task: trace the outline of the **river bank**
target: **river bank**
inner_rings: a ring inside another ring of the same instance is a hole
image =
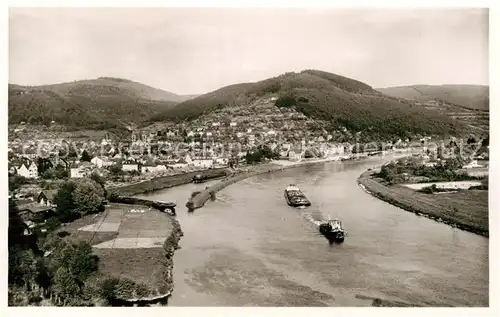
[[[193,193],[193,195],[186,204],[186,207],[191,211],[203,207],[206,202],[212,197],[213,198],[217,192],[225,188],[230,185],[245,179],[262,174],[274,172],[294,168],[313,165],[330,162],[336,162],[341,160],[342,156],[336,156],[330,158],[305,160],[293,162],[294,161],[272,161],[269,163],[255,166],[251,166],[245,171],[228,176],[220,182],[197,193]],[[359,155],[353,159],[365,159],[366,157]]]
[[[343,307],[372,306],[375,298],[414,306],[450,307],[457,306],[488,306],[488,239],[450,226],[420,217],[374,198],[362,191],[356,182],[361,173],[384,163],[393,157],[380,157],[356,162],[319,164],[313,167],[294,168],[275,173],[266,173],[233,184],[218,192],[216,201],[206,203],[200,211],[193,214],[182,211],[175,218],[180,222],[184,235],[174,256],[174,291],[168,301],[169,307],[246,307],[339,306]],[[331,245],[319,232],[313,221],[325,219],[330,215],[341,218],[350,235],[343,245]],[[145,199],[164,200],[175,198],[178,205],[185,203],[191,192],[202,190],[221,181],[214,181],[206,184],[190,184],[140,196]],[[315,204],[310,208],[296,210],[283,202],[283,185],[296,182]]]
[[[437,195],[421,193],[401,185],[386,186],[378,179],[373,177],[373,171],[365,171],[358,179],[358,184],[366,191],[373,196],[402,209],[449,225],[470,232],[487,237],[489,236],[488,213],[488,192],[481,190],[470,190],[453,193],[445,193]]]
[[[124,186],[107,188],[108,192],[113,192],[120,196],[132,196],[159,190],[172,187],[186,184],[192,182],[194,176],[198,174],[208,178],[225,177],[228,173],[226,168],[219,168],[217,169],[209,169],[185,173],[158,177],[140,182]]]
[[[170,214],[159,211],[146,200],[133,199],[128,203],[109,203],[103,213],[95,215],[89,215],[64,226],[59,230],[68,232],[76,240],[88,242],[92,247],[94,252],[99,258],[99,271],[103,278],[111,277],[120,279],[113,297],[108,298],[108,304],[112,306],[139,306],[166,305],[174,287],[172,274],[173,268],[173,256],[175,251],[179,246],[179,241],[183,234],[179,222]]]

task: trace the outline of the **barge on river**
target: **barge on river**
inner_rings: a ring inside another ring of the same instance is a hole
[[[335,242],[339,243],[343,242],[346,235],[346,233],[343,227],[342,226],[342,222],[337,219],[333,219],[335,220],[322,221],[324,222],[320,223],[319,228],[320,233],[324,235],[330,242]]]
[[[304,207],[309,206],[312,204],[310,202],[304,194],[296,185],[292,184],[291,184],[285,189],[284,193],[285,199],[286,200],[288,205],[295,207]]]

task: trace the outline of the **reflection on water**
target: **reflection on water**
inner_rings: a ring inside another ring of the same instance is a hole
[[[182,208],[192,191],[204,188],[208,184],[191,184],[145,195],[163,200],[175,200],[179,203],[178,219],[185,234],[174,257],[174,292],[168,305],[180,306],[370,306],[375,297],[385,305],[444,306],[488,306],[488,239],[400,210],[365,193],[356,183],[359,173],[381,162],[373,161],[365,162],[330,163],[261,175],[233,184],[217,194],[217,200],[189,215]],[[349,234],[342,245],[330,245],[319,233],[315,222],[329,217],[340,217]],[[287,206],[282,191],[290,183],[298,184],[312,203],[311,207],[301,210]]]

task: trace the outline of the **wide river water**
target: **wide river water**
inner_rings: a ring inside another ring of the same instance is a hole
[[[174,291],[168,306],[371,306],[371,297],[419,306],[488,306],[489,274],[488,239],[405,211],[372,197],[359,187],[356,181],[361,173],[388,160],[380,158],[371,158],[366,161],[336,162],[297,168],[256,176],[232,185],[217,193],[217,201],[210,201],[202,208],[188,215],[184,205],[193,190],[202,189],[211,183],[185,185],[139,196],[151,199],[178,202],[177,218],[184,233],[174,257]],[[319,233],[315,221],[329,217],[341,219],[348,234],[344,243],[331,245]],[[312,202],[312,207],[304,209],[289,208],[284,199],[284,188],[291,183],[297,184]]]

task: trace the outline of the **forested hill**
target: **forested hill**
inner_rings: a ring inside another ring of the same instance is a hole
[[[414,134],[443,135],[457,135],[468,132],[468,126],[459,121],[453,119],[440,112],[414,106],[413,102],[386,95],[359,81],[319,70],[305,70],[298,73],[293,72],[253,83],[245,83],[228,86],[178,104],[153,117],[152,121],[177,120],[191,120],[221,108],[245,105],[262,96],[273,94],[279,97],[276,105],[282,107],[292,107],[311,118],[327,120],[332,123],[332,128],[342,127],[354,132],[361,132],[375,134],[381,137],[403,136]]]
[[[388,95],[396,97],[420,101],[428,101],[433,100],[442,101],[475,110],[489,110],[489,87],[480,85],[416,85],[412,86],[402,86],[376,89],[381,92]]]
[[[23,121],[36,124],[49,124],[53,121],[59,124],[75,127],[104,129],[124,125],[130,122],[139,123],[153,115],[159,113],[188,98],[125,79],[105,77],[96,79],[71,82],[59,84],[39,86],[24,86],[9,84],[9,90],[8,111],[9,123],[18,123]]]

